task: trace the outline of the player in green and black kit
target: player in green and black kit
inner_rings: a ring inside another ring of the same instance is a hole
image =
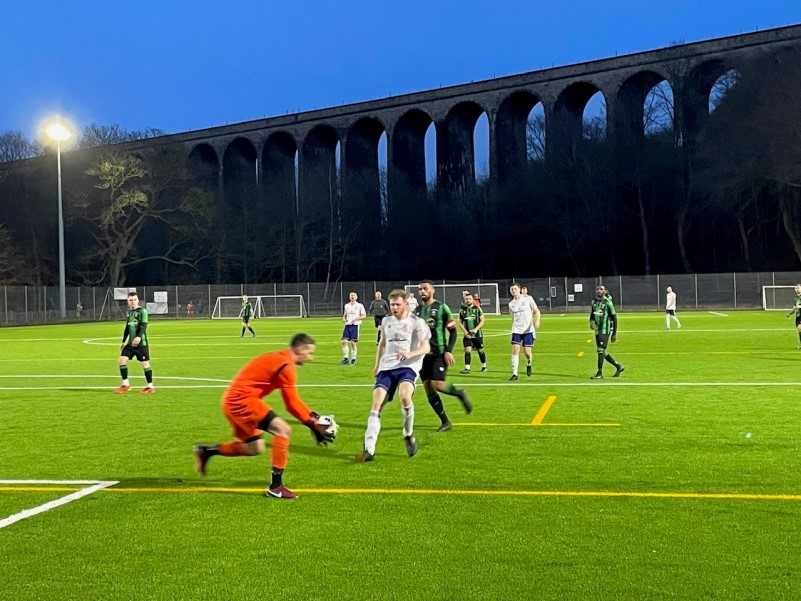
[[[246,329],[250,331],[253,337],[257,336],[255,332],[249,324],[249,321],[252,316],[253,310],[252,306],[248,300],[248,296],[244,295],[242,298],[243,302],[241,311],[240,312],[240,316],[242,320],[242,326],[240,338],[244,337],[244,334]]]
[[[801,351],[801,283],[795,285],[794,291],[796,296],[795,296],[793,308],[788,312],[787,317],[789,317],[794,314],[795,316],[795,323],[799,338],[799,343],[796,348]]]
[[[425,320],[431,331],[430,347],[431,351],[425,356],[420,373],[428,401],[442,422],[437,432],[449,431],[452,427],[443,406],[439,392],[458,398],[466,412],[471,413],[473,407],[466,392],[446,382],[447,368],[455,363],[452,352],[458,335],[452,312],[448,306],[434,299],[434,287],[431,281],[425,280],[420,282],[419,288],[422,304],[415,309],[415,314]]]
[[[613,304],[607,295],[607,291],[603,285],[598,285],[596,289],[596,298],[592,301],[589,319],[589,327],[595,331],[597,351],[597,373],[590,379],[603,379],[603,364],[605,360],[615,366],[616,371],[613,377],[619,377],[624,370],[623,366],[615,361],[607,352],[608,343],[616,341],[617,323],[617,315]]]
[[[127,302],[129,309],[121,344],[121,354],[119,358],[119,369],[122,380],[122,384],[114,393],[124,393],[130,390],[127,364],[130,359],[134,357],[139,361],[143,369],[147,384],[141,392],[146,395],[155,392],[150,364],[149,347],[147,334],[148,316],[147,310],[139,306],[139,299],[136,292],[129,292]]]
[[[487,371],[486,358],[484,351],[483,333],[482,329],[485,321],[483,310],[474,304],[472,294],[468,293],[464,298],[464,302],[460,310],[459,317],[464,336],[463,340],[465,367],[460,373],[465,374],[471,373],[471,354],[474,347],[477,351],[482,365],[481,371]]]

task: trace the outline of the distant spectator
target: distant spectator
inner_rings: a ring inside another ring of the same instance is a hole
[[[191,300],[187,303],[186,307],[187,311],[187,315],[191,315],[194,314],[195,308],[195,306]]]
[[[77,318],[81,318],[83,308],[81,303],[79,301],[76,306],[76,316]]]
[[[196,310],[198,315],[202,315],[204,310],[204,305],[202,301],[203,300],[199,300],[197,304]]]

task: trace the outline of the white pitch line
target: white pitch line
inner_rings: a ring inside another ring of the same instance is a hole
[[[538,383],[524,382],[508,383],[504,382],[490,383],[470,383],[469,388],[498,387],[525,388],[540,388],[601,387],[724,387],[801,387],[801,382],[624,382],[606,380],[602,382],[577,382],[573,383],[557,382],[546,382]],[[12,391],[65,390],[85,391],[89,390],[110,391],[110,386],[0,386],[0,392]],[[374,384],[370,383],[352,384],[298,384],[297,388],[374,388]],[[157,390],[182,389],[226,389],[227,384],[215,385],[211,384],[205,385],[167,385],[157,386]]]
[[[91,375],[71,374],[55,375],[38,374],[34,375],[0,375],[0,378],[63,378],[86,379],[90,378],[101,379],[119,379],[119,375]],[[165,376],[160,376],[159,380],[179,380],[224,383],[231,383],[230,379],[207,378],[197,377]]]
[[[724,313],[712,311],[708,311],[709,314],[725,317],[729,317],[729,315]]]
[[[0,521],[0,529],[4,528],[22,520],[37,515],[87,496],[101,490],[115,485],[119,483],[118,481],[70,481],[48,480],[0,480],[0,484],[11,485],[19,484],[26,485],[42,484],[63,485],[90,485],[85,488],[32,508],[21,511],[1,520]]]

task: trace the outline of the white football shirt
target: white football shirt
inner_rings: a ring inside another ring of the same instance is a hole
[[[407,300],[409,312],[413,313],[418,306],[418,302],[416,297],[409,297]]]
[[[512,333],[521,334],[532,333],[536,338],[536,333],[533,327],[533,320],[532,311],[537,308],[536,302],[529,296],[521,296],[517,299],[512,299],[509,303],[509,310],[512,317]]]
[[[366,312],[362,303],[356,302],[350,302],[344,305],[344,315],[346,325],[360,325],[360,321],[366,316]]]
[[[666,310],[676,310],[676,300],[677,296],[675,292],[671,292],[666,295],[667,300],[666,305]]]
[[[411,352],[417,350],[424,340],[431,339],[431,330],[424,320],[410,313],[403,319],[399,320],[394,315],[390,315],[385,318],[380,326],[382,339],[386,342],[385,350],[379,361],[379,371],[386,371],[403,367],[409,367],[418,375],[422,365],[424,356],[401,360],[395,355],[399,352]]]

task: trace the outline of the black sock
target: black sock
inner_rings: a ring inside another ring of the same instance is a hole
[[[119,371],[120,369],[121,378],[124,380],[128,379],[128,370],[127,365],[123,365],[125,366],[120,366]]]
[[[205,447],[204,452],[206,456],[206,457],[210,457],[218,455],[220,455],[220,453],[218,445],[209,445]]]
[[[251,328],[253,327],[248,326],[247,330],[248,329],[252,334],[255,334],[255,331]]]
[[[442,423],[445,423],[449,421],[446,413],[441,399],[435,390],[427,394],[429,404],[438,416]]]
[[[799,341],[801,344],[801,331],[799,331]]]
[[[485,363],[486,363],[486,356],[484,352],[482,351],[478,351],[479,358],[482,364]]]
[[[471,353],[469,352],[465,352],[464,354],[465,366],[468,367],[471,365]]]
[[[607,354],[606,356],[606,360],[617,368],[619,367],[619,365],[612,357],[612,356]]]
[[[145,378],[147,383],[151,384],[153,380],[152,373],[152,368],[145,368],[144,371]]]
[[[271,471],[271,481],[270,488],[274,489],[282,485],[282,481],[283,469],[273,467]]]
[[[602,351],[598,353],[597,368],[598,373],[602,372],[605,355]]]
[[[241,336],[245,336],[244,335],[246,328],[244,327],[242,327],[241,334]]]

